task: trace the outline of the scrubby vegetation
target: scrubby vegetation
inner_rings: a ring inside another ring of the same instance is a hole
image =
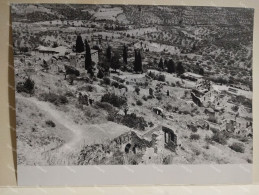
[[[33,94],[34,92],[35,85],[34,81],[30,78],[27,78],[25,82],[18,82],[16,88],[16,89],[18,93],[23,92],[30,94]]]
[[[231,145],[229,147],[233,150],[240,153],[244,153],[245,149],[243,144],[241,143],[236,142]]]
[[[127,99],[126,98],[122,96],[118,96],[112,93],[106,93],[108,94],[104,94],[101,99],[101,102],[105,102],[109,103],[114,106],[119,108],[121,107],[127,103]]]
[[[56,106],[63,105],[68,103],[68,101],[67,97],[63,95],[59,95],[54,93],[42,93],[39,98],[41,101],[45,101],[55,104]]]

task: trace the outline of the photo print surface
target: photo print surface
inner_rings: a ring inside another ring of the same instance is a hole
[[[133,5],[11,4],[16,100],[17,162],[18,166],[136,165],[169,165],[226,164],[252,164],[253,160],[252,74],[254,10],[249,8]]]

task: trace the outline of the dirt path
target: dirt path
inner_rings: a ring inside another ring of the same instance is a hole
[[[105,123],[101,124],[90,124],[78,125],[63,112],[55,109],[54,105],[44,101],[40,101],[34,97],[24,97],[20,94],[16,94],[16,99],[18,100],[20,99],[36,106],[40,110],[47,114],[56,124],[60,124],[64,129],[68,129],[71,133],[71,139],[59,147],[51,149],[42,153],[44,162],[46,162],[46,165],[64,165],[73,164],[73,160],[77,159],[77,153],[83,145],[89,145],[97,143],[102,143],[106,140],[111,139],[120,135],[125,132],[130,130],[130,129],[121,125],[110,122]]]
[[[70,142],[65,143],[62,147],[64,147],[68,149],[72,149],[75,147],[76,143],[79,143],[82,138],[82,136],[83,128],[67,118],[64,113],[61,112],[52,108],[50,104],[46,102],[40,101],[33,97],[27,98],[20,96],[16,97],[19,99],[20,98],[29,101],[35,105],[41,110],[42,110],[50,115],[52,119],[71,131],[73,133],[73,137]]]

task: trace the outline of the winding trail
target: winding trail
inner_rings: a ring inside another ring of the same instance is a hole
[[[66,113],[58,110],[56,110],[55,106],[48,102],[40,101],[34,97],[25,97],[19,94],[16,94],[16,99],[26,101],[35,106],[41,111],[47,114],[54,122],[62,127],[71,131],[71,139],[58,147],[48,150],[42,153],[42,161],[47,165],[64,165],[73,164],[77,163],[72,161],[77,159],[77,151],[78,153],[83,145],[91,145],[97,143],[102,143],[106,140],[112,139],[120,135],[125,132],[130,131],[130,129],[124,126],[111,122],[100,124],[87,124],[79,125],[74,122]]]
[[[40,101],[33,97],[27,98],[20,95],[19,94],[16,98],[25,100],[30,102],[37,106],[40,110],[42,110],[50,115],[52,119],[71,131],[73,135],[73,138],[68,142],[63,144],[61,148],[60,146],[60,149],[65,148],[68,150],[73,150],[73,149],[76,145],[78,143],[82,140],[82,133],[84,130],[82,127],[82,126],[76,124],[65,116],[65,114],[60,111],[53,109],[50,104],[46,102]]]

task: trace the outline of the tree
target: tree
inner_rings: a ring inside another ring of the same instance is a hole
[[[142,74],[143,72],[142,61],[142,57],[140,51],[139,52],[138,56],[139,54],[139,72],[140,70]]]
[[[164,69],[164,65],[163,60],[164,59],[160,58],[160,62],[159,62],[158,67],[161,71],[162,70]]]
[[[185,72],[184,68],[182,64],[182,62],[178,62],[176,69],[177,74],[180,75],[184,73]]]
[[[120,68],[120,65],[119,56],[116,52],[114,56],[112,56],[111,61],[111,69],[112,67],[115,71],[116,73],[116,70]]]
[[[86,39],[85,42],[86,51],[85,56],[85,71],[86,69],[88,73],[92,75],[93,74],[93,70],[91,69],[93,69],[92,64],[91,54],[91,50],[89,45]]]
[[[102,70],[100,69],[99,68],[97,75],[98,78],[102,79],[104,76],[104,74]]]
[[[204,75],[204,69],[202,68],[199,69],[199,74],[202,75]]]
[[[164,63],[164,67],[168,67],[168,62],[165,58]]]
[[[110,61],[112,56],[111,55],[111,48],[112,50],[111,46],[108,46],[106,52],[106,57],[108,61]]]
[[[174,73],[175,71],[175,65],[172,59],[171,58],[167,64],[167,69],[168,73]]]
[[[135,50],[135,56],[134,67],[134,71],[137,72],[138,68],[138,54],[136,48]]]
[[[84,51],[84,44],[81,36],[79,35],[78,34],[76,41],[76,52],[79,53],[80,53]]]
[[[124,44],[123,53],[123,61],[126,65],[127,64],[127,60],[128,54],[127,55],[128,50],[126,46]]]
[[[139,70],[142,74],[143,72],[142,63],[142,59],[140,51],[138,53],[138,72]]]

